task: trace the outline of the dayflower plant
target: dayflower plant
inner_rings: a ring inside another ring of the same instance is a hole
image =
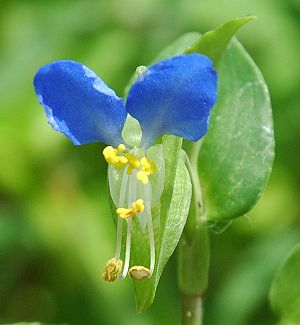
[[[82,64],[72,61],[58,61],[42,66],[34,78],[34,86],[39,102],[44,108],[49,123],[53,129],[65,135],[76,145],[80,145],[93,142],[101,142],[108,145],[102,152],[109,166],[108,174],[111,197],[116,207],[117,220],[117,235],[115,256],[108,262],[103,271],[103,278],[107,281],[113,281],[119,277],[124,279],[128,273],[132,278],[140,280],[151,276],[155,266],[155,242],[151,209],[155,204],[159,204],[164,185],[164,159],[162,145],[154,143],[163,135],[168,134],[179,136],[191,141],[198,141],[207,132],[210,116],[210,112],[216,101],[217,83],[217,75],[209,58],[200,54],[186,54],[173,57],[150,66],[137,69],[137,77],[131,88],[125,101],[110,88],[92,71]],[[148,231],[147,239],[149,240],[150,254],[149,265],[130,265],[130,257],[132,218],[138,218],[142,231]],[[121,258],[123,222],[127,222],[127,230],[124,263]],[[121,136],[125,124],[127,136]],[[140,129],[135,128],[138,122]]]

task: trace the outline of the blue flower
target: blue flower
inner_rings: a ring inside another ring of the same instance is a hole
[[[39,70],[34,79],[34,85],[40,104],[44,107],[48,121],[53,129],[65,135],[76,145],[94,142],[102,142],[109,145],[103,151],[104,156],[109,165],[108,173],[110,193],[118,214],[116,249],[115,255],[106,265],[103,272],[103,278],[108,282],[121,278],[125,278],[128,273],[132,278],[140,280],[151,277],[155,266],[155,233],[152,218],[152,207],[159,205],[164,183],[164,159],[161,145],[151,146],[159,136],[169,134],[179,136],[191,141],[197,141],[207,132],[211,110],[216,101],[217,75],[209,58],[199,54],[191,54],[177,56],[154,64],[143,70],[133,84],[125,102],[92,71],[82,64],[72,61],[57,61],[44,66]],[[140,266],[130,266],[130,256],[132,220],[136,216],[143,232],[147,226],[150,251],[150,267]],[[133,146],[126,147],[122,138],[122,132],[128,113],[139,122],[142,132],[140,143]],[[127,229],[124,266],[120,258],[121,252],[124,220],[127,222]]]
[[[75,145],[79,145],[94,142],[102,142],[115,147],[123,142],[121,134],[128,113],[139,121],[143,133],[140,147],[148,148],[155,139],[164,134],[171,134],[179,136],[191,141],[197,141],[206,133],[209,122],[210,111],[216,100],[217,75],[209,58],[198,53],[178,56],[153,64],[137,78],[129,92],[126,103],[91,70],[82,64],[72,61],[58,61],[45,65],[39,70],[34,79],[34,85],[40,104],[44,107],[48,121],[53,129],[66,135]]]

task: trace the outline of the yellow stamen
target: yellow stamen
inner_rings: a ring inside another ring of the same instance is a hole
[[[138,159],[131,153],[125,153],[124,156],[126,157],[128,161],[128,165],[127,174],[130,175],[131,175],[133,169],[138,169],[140,167],[140,163]]]
[[[123,155],[118,155],[123,152],[126,148],[124,144],[120,144],[116,149],[111,146],[104,147],[103,154],[107,163],[114,165],[115,167],[119,169],[124,167],[128,162],[128,159]]]
[[[125,152],[126,148],[124,144],[120,144],[117,148],[113,148],[112,146],[108,146],[103,150],[103,154],[107,163],[114,165],[115,168],[119,169],[123,168],[128,164],[127,172],[128,176],[132,174],[133,169],[139,169],[136,176],[138,180],[147,185],[149,181],[148,177],[156,171],[156,167],[155,163],[151,161],[144,157],[139,160],[135,155],[129,152]]]
[[[141,168],[139,172],[138,170],[137,176],[137,179],[143,183],[144,184],[148,184],[149,180],[148,177],[156,171],[156,167],[155,163],[149,160],[145,157],[142,157],[140,161]]]
[[[132,203],[132,207],[127,209],[125,208],[118,208],[116,211],[120,218],[125,219],[126,219],[144,211],[144,203],[142,199],[140,199]]]
[[[109,260],[106,265],[103,269],[102,273],[102,277],[105,281],[109,282],[112,282],[116,280],[121,273],[123,264],[122,260],[114,258],[113,258]]]
[[[143,266],[134,266],[130,268],[128,272],[131,278],[135,279],[140,281],[145,279],[149,277],[150,275],[150,270],[147,268]]]
[[[118,148],[117,146],[117,151],[120,152],[126,151],[125,150],[126,148],[124,144],[119,144]]]

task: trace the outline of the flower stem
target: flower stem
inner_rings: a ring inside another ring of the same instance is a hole
[[[200,295],[190,296],[192,295],[182,295],[182,324],[189,325],[201,325],[202,323],[202,299]]]
[[[202,324],[203,311],[202,308],[202,296],[208,285],[208,276],[210,253],[210,248],[209,233],[207,223],[204,212],[201,188],[198,172],[198,168],[197,164],[201,141],[188,148],[190,161],[186,153],[182,154],[185,159],[186,165],[191,177],[193,188],[193,194],[191,206],[186,226],[179,244],[178,266],[179,270],[178,274],[180,291],[182,295],[182,325],[198,324]]]
[[[208,276],[210,252],[209,237],[207,225],[205,223],[196,225],[197,228],[193,235],[193,239],[190,243],[184,233],[179,245],[179,269],[178,273],[179,279],[179,285],[182,296],[182,325],[195,324],[202,324],[199,317],[202,317],[202,298],[208,284]],[[184,314],[187,312],[193,315],[192,320]]]

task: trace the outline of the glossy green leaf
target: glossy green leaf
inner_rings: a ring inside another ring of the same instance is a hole
[[[270,296],[271,304],[273,310],[281,319],[283,324],[300,324],[300,244],[298,244],[292,251],[282,266],[279,272],[275,278],[271,288]]]
[[[239,18],[234,18],[223,24],[217,28],[206,33],[197,41],[190,47],[184,53],[193,53],[197,52],[206,55],[212,59],[215,65],[219,62],[223,54],[226,49],[228,44],[231,39],[240,28],[251,20],[257,17],[253,16],[247,16]]]
[[[270,99],[266,84],[258,68],[238,41],[234,40],[230,44],[220,64],[219,71],[219,84],[217,105],[213,110],[209,129],[204,139],[200,154],[199,165],[201,182],[203,193],[205,214],[209,220],[224,220],[238,217],[250,210],[260,197],[270,174],[274,155],[274,140]]]
[[[161,205],[152,209],[153,218],[153,222],[155,230],[156,254],[156,259],[155,268],[152,277],[143,281],[134,281],[134,288],[137,308],[138,312],[143,312],[152,304],[157,286],[162,272],[165,265],[175,249],[178,243],[185,225],[189,209],[192,189],[189,175],[184,163],[179,154],[181,149],[181,139],[174,136],[164,136],[162,142],[164,150],[165,162],[165,185],[163,194],[161,200]],[[136,219],[135,221],[133,233],[132,256],[131,260],[133,265],[149,265],[149,240],[146,232],[143,233],[139,227],[136,227]]]

